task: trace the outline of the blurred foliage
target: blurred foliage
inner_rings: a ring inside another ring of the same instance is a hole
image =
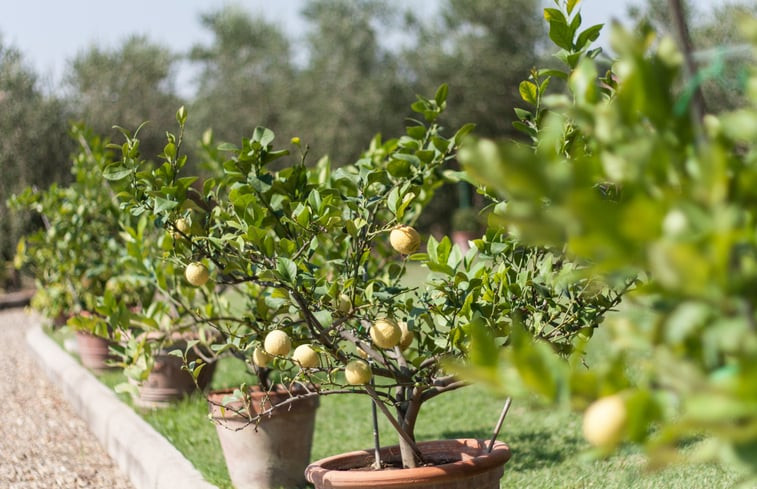
[[[19,240],[15,260],[16,267],[28,270],[34,277],[38,289],[32,304],[48,318],[67,317],[85,311],[90,312],[94,310],[97,300],[112,285],[110,281],[121,250],[118,242],[119,222],[118,208],[108,185],[104,185],[100,168],[111,156],[104,141],[82,126],[73,126],[70,138],[78,145],[72,161],[71,172],[74,181],[67,185],[52,184],[46,189],[28,187],[11,197],[9,204],[13,210],[34,213],[44,224],[41,229],[29,233]]]
[[[521,94],[529,109],[519,109],[517,126],[532,137],[533,145],[485,140],[470,143],[463,161],[491,195],[505,199],[496,212],[507,229],[528,242],[564,245],[569,254],[589,261],[591,273],[640,277],[641,283],[626,299],[608,326],[612,345],[586,370],[579,354],[565,362],[524,335],[513,337],[518,347],[505,351],[501,363],[479,371],[504,391],[540,391],[546,398],[582,409],[593,400],[618,393],[622,398],[618,438],[643,445],[653,467],[674,461],[719,461],[744,478],[744,488],[757,481],[757,341],[754,291],[757,280],[757,235],[754,227],[757,142],[757,70],[755,66],[757,19],[750,15],[741,19],[743,42],[752,46],[742,95],[749,103],[735,110],[708,114],[701,121],[690,114],[692,80],[682,76],[683,56],[671,38],[658,35],[645,23],[632,32],[615,25],[612,31],[612,47],[618,55],[611,72],[599,71],[590,50],[572,57],[578,38],[558,34],[574,21],[569,2],[549,13],[550,35],[567,62],[567,93],[550,91],[544,80],[558,73],[533,71]],[[708,440],[682,458],[680,448],[694,436]],[[615,447],[602,446],[602,453]]]
[[[0,135],[0,168],[4,176],[0,181],[0,263],[12,259],[18,239],[31,227],[31,216],[28,212],[10,213],[6,204],[8,198],[29,185],[48,186],[51,182],[66,180],[68,173],[67,157],[73,146],[67,134],[66,117],[61,99],[44,94],[32,69],[26,65],[19,51],[4,44],[0,38]]]
[[[700,68],[700,79],[704,97],[710,110],[714,112],[738,108],[748,103],[745,94],[745,85],[748,75],[745,63],[750,58],[750,50],[740,34],[739,24],[742,19],[757,15],[757,3],[741,0],[712,4],[710,15],[705,15],[698,6],[690,1],[683,1],[685,18],[689,27],[696,59]],[[637,23],[649,22],[657,32],[672,35],[673,24],[666,0],[647,0],[629,9],[631,18]]]
[[[293,88],[294,70],[290,42],[277,25],[260,18],[253,18],[243,8],[228,6],[221,9],[204,14],[200,18],[201,25],[213,35],[209,45],[195,44],[189,54],[189,60],[200,69],[197,81],[197,94],[191,104],[193,120],[187,130],[192,140],[197,140],[197,135],[212,127],[216,139],[230,141],[261,123],[277,129],[288,110],[293,110],[290,104]],[[177,108],[173,107],[163,113],[170,114]]]
[[[143,150],[152,155],[158,155],[163,145],[164,135],[160,129],[171,123],[172,118],[164,115],[173,113],[181,103],[176,93],[174,78],[178,56],[168,49],[141,36],[131,36],[115,49],[106,49],[95,45],[77,55],[68,66],[64,78],[65,99],[74,118],[82,121],[96,133],[112,139],[118,134],[112,127],[116,125],[133,130],[145,121],[150,121],[142,130]]]

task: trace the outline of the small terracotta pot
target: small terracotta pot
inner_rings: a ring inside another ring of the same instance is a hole
[[[77,350],[83,366],[97,372],[102,372],[114,369],[105,362],[116,359],[109,351],[110,341],[106,339],[84,331],[76,331]]]
[[[504,464],[509,460],[511,453],[509,448],[504,442],[495,442],[492,452],[487,452],[488,441],[473,439],[456,439],[422,442],[417,444],[425,460],[432,465],[409,469],[392,469],[374,470],[370,468],[374,460],[374,452],[370,450],[350,452],[319,460],[308,466],[305,473],[308,481],[314,484],[316,489],[470,489],[499,489],[499,482],[504,472]],[[401,465],[400,451],[398,446],[382,448],[380,452],[382,461]]]
[[[183,369],[183,359],[174,355],[170,355],[169,351],[179,349],[183,351],[186,347],[186,342],[176,343],[155,355],[153,368],[145,381],[138,384],[138,397],[134,403],[144,407],[165,407],[191,393],[195,391],[197,386],[202,390],[206,388],[212,379],[216,366],[215,362],[206,364],[200,372],[196,385],[191,374]],[[190,362],[199,358],[191,349],[187,355]]]
[[[216,423],[217,432],[223,451],[231,480],[236,489],[273,489],[302,487],[305,483],[303,471],[309,462],[315,421],[315,415],[319,402],[317,397],[298,400],[289,405],[274,410],[272,414],[263,418],[257,426],[248,423],[247,419],[233,412],[228,408],[239,409],[242,403],[230,403],[223,412],[220,405],[225,397],[232,394],[232,390],[214,391],[209,394],[211,416]],[[274,391],[266,392],[257,387],[250,388],[251,410],[255,413],[262,412],[289,399],[291,394],[278,385]]]

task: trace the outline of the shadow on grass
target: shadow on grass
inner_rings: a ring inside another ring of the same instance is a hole
[[[584,443],[578,436],[557,436],[554,432],[543,430],[509,433],[505,435],[499,434],[498,439],[504,441],[509,445],[513,455],[507,466],[509,471],[524,472],[557,465],[572,457],[582,449]],[[447,439],[456,438],[467,438],[490,439],[493,433],[482,430],[465,430],[456,431],[443,431],[443,438]]]

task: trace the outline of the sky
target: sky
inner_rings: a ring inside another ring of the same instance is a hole
[[[202,29],[198,20],[201,13],[216,10],[226,4],[239,4],[255,15],[259,15],[278,24],[295,39],[302,36],[307,24],[298,16],[305,0],[39,0],[0,0],[0,37],[4,45],[12,45],[21,51],[25,60],[40,77],[43,87],[52,90],[59,83],[67,62],[92,45],[114,49],[131,34],[141,34],[177,52],[186,52],[192,45],[210,41],[210,35]],[[613,18],[623,18],[628,5],[642,0],[581,0],[583,25],[606,22]],[[417,13],[425,8],[435,12],[440,0],[406,0]],[[726,0],[693,0],[696,5],[706,11],[714,5],[724,4]],[[188,79],[191,75],[185,72],[179,73],[177,82],[180,90],[186,91],[191,83]]]

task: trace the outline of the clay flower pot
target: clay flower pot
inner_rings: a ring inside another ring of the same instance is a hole
[[[169,351],[179,349],[183,351],[186,347],[186,342],[182,341],[173,344],[168,348],[159,351],[154,358],[154,366],[146,380],[138,384],[138,396],[135,400],[135,404],[145,407],[165,407],[195,391],[198,386],[202,391],[206,388],[212,379],[216,366],[215,362],[206,364],[200,372],[196,385],[191,374],[183,369],[183,359],[174,355],[169,354]],[[187,356],[190,362],[199,358],[191,349]]]
[[[398,489],[402,488],[417,489],[498,489],[500,480],[504,471],[504,464],[509,460],[511,453],[509,448],[504,442],[495,442],[492,452],[487,454],[488,441],[473,439],[457,439],[425,442],[417,443],[425,459],[431,465],[410,469],[395,469],[373,470],[374,452],[370,450],[350,452],[319,460],[308,466],[305,473],[308,481],[314,484],[316,489]],[[381,448],[381,459],[386,464],[394,464],[401,467],[399,446]]]
[[[110,341],[106,339],[84,331],[77,331],[76,334],[77,351],[83,366],[96,372],[102,372],[113,369],[106,362],[116,358],[109,352]]]
[[[212,391],[209,396],[211,416],[216,423],[217,432],[222,448],[231,480],[236,489],[273,489],[302,487],[305,483],[303,472],[309,462],[315,421],[315,414],[319,403],[317,397],[302,399],[277,409],[269,416],[264,417],[257,426],[248,423],[247,419],[233,412],[230,408],[239,409],[242,402],[230,403],[225,410],[219,406],[225,397],[232,394],[232,390]],[[278,385],[275,391],[263,392],[258,386],[250,389],[252,412],[259,413],[290,398],[290,393]]]

